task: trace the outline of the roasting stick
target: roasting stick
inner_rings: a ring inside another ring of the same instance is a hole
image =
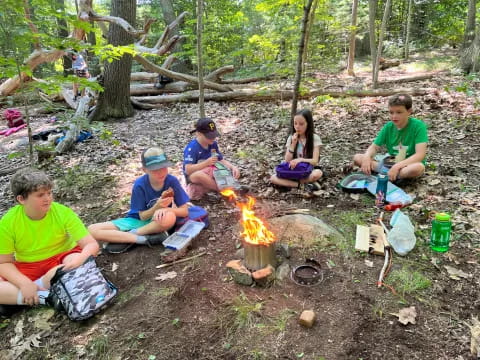
[[[384,251],[385,257],[384,264],[381,270],[377,284],[378,288],[382,286],[384,278],[386,273],[387,267],[391,262],[391,258],[390,245],[387,240],[385,240],[384,245]],[[379,215],[378,221],[384,230],[388,238],[389,231],[384,224],[382,220],[383,218],[384,212],[381,212],[380,217]]]
[[[167,263],[156,266],[156,268],[162,268],[171,266],[176,264],[185,262],[204,255],[207,253],[205,252],[203,252],[196,255],[186,258],[174,261],[170,263]]]

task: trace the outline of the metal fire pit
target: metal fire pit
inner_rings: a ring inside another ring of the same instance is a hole
[[[260,270],[264,268],[269,264],[275,268],[276,267],[275,242],[267,245],[255,244],[251,244],[243,240],[244,254],[244,264],[246,268],[252,271]]]
[[[296,284],[304,286],[313,286],[318,284],[323,281],[323,272],[319,264],[316,260],[312,259],[306,259],[305,264],[300,265],[293,268],[291,272],[291,278]]]

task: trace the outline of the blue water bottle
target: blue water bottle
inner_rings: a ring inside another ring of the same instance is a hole
[[[376,196],[375,205],[378,207],[382,207],[387,203],[386,198],[388,183],[388,177],[386,174],[380,173],[377,175],[377,179]]]

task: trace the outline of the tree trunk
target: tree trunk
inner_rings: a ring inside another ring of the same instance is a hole
[[[172,0],[160,0],[160,5],[165,23],[167,26],[175,21],[176,17],[173,6]],[[178,59],[172,66],[172,70],[178,72],[187,73],[191,72],[192,67],[190,63],[182,59]],[[182,51],[182,42],[177,42],[172,49],[172,53],[178,53]],[[177,26],[176,28],[172,30],[172,36],[179,35],[179,30]]]
[[[90,118],[92,120],[103,120],[111,117],[116,118],[121,118],[133,116],[134,111],[130,99],[130,77],[132,61],[132,56],[128,54],[124,54],[119,60],[114,60],[105,64],[104,79],[104,91],[100,93],[97,105]],[[136,6],[136,0],[112,0],[112,6],[111,15],[120,17],[127,21],[130,25],[135,26]],[[114,46],[131,44],[133,40],[131,36],[116,24],[111,23],[109,28],[108,37],[108,42]]]
[[[470,46],[464,49],[461,54],[460,59],[461,66],[462,70],[468,73],[473,73],[479,71],[480,67],[480,32],[478,29],[474,39],[471,43]]]
[[[56,0],[57,9],[62,15],[62,17],[57,18],[58,34],[59,37],[65,39],[69,36],[68,28],[66,20],[63,16],[65,16],[65,7],[64,0]],[[65,55],[62,59],[63,65],[63,72],[65,76],[72,73],[71,69],[72,67],[72,60],[69,56]]]
[[[372,74],[375,70],[376,52],[376,34],[375,23],[376,15],[377,1],[379,0],[369,0],[369,35],[370,49],[372,65]]]
[[[375,62],[374,70],[372,76],[373,74],[373,81],[372,81],[374,90],[378,86],[377,81],[378,83],[379,64],[381,55],[382,54],[383,40],[387,25],[390,13],[390,8],[391,0],[387,0],[385,6],[384,14],[383,16],[381,28],[379,36],[378,45]]]
[[[475,29],[476,7],[476,0],[469,0],[468,3],[468,9],[466,25],[465,31],[463,48],[468,48],[472,43],[475,37]]]
[[[293,95],[291,113],[292,120],[297,110],[298,94],[302,75],[303,61],[302,63],[303,57],[303,53],[305,45],[305,38],[309,15],[311,8],[313,0],[308,0],[306,5],[304,8],[304,12],[302,20],[302,26],[298,52],[297,64],[295,80],[293,91]]]
[[[203,0],[197,0],[197,27],[196,31],[197,35],[197,61],[198,63],[197,68],[199,92],[199,118],[205,118],[204,93],[203,65],[202,48],[202,40],[203,24],[202,20],[203,16]]]
[[[357,18],[358,0],[353,0],[352,9],[351,27],[349,43],[349,51],[347,67],[347,71],[348,75],[353,76],[355,76],[354,71],[355,46],[356,28],[357,22]]]
[[[313,26],[315,18],[315,13],[318,6],[319,0],[314,0],[311,11],[309,16],[309,20],[305,38],[305,43],[306,45],[304,49],[302,62],[304,63],[302,64],[306,64],[308,59],[308,47],[311,30]]]
[[[405,46],[404,59],[408,61],[409,55],[409,44],[410,38],[411,24],[411,20],[413,9],[413,0],[409,0],[408,6],[407,19],[406,27]]]

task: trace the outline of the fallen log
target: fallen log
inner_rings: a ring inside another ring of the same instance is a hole
[[[77,107],[74,116],[70,120],[68,129],[64,139],[59,143],[57,145],[55,149],[55,153],[61,154],[67,152],[74,144],[80,132],[81,128],[88,120],[86,116],[87,112],[89,108],[90,96],[83,96],[80,100]]]
[[[158,95],[168,93],[180,93],[195,88],[189,83],[180,81],[166,84],[164,88],[160,89],[155,88],[154,84],[130,84],[130,96],[154,95]]]
[[[265,90],[244,89],[220,93],[210,92],[205,93],[205,100],[210,101],[225,101],[229,100],[240,101],[291,100],[293,97],[293,91],[289,90]],[[434,88],[403,88],[399,89],[386,89],[364,90],[348,90],[339,92],[333,91],[326,91],[322,89],[311,90],[302,93],[298,98],[307,99],[322,95],[328,95],[332,97],[385,97],[400,93],[405,93],[416,96],[423,95],[436,91]],[[199,91],[195,90],[179,94],[155,96],[132,97],[132,100],[145,106],[159,107],[163,104],[177,102],[198,101]]]
[[[267,81],[272,80],[278,78],[277,76],[272,74],[273,75],[269,75],[261,77],[253,77],[241,79],[229,79],[225,80],[221,79],[218,83],[225,84],[243,84],[256,82]]]
[[[451,72],[447,71],[440,71],[434,73],[419,75],[404,77],[401,78],[388,80],[378,81],[378,84],[382,84],[399,83],[417,81],[426,80],[439,77],[439,76],[443,75],[447,75]]]

